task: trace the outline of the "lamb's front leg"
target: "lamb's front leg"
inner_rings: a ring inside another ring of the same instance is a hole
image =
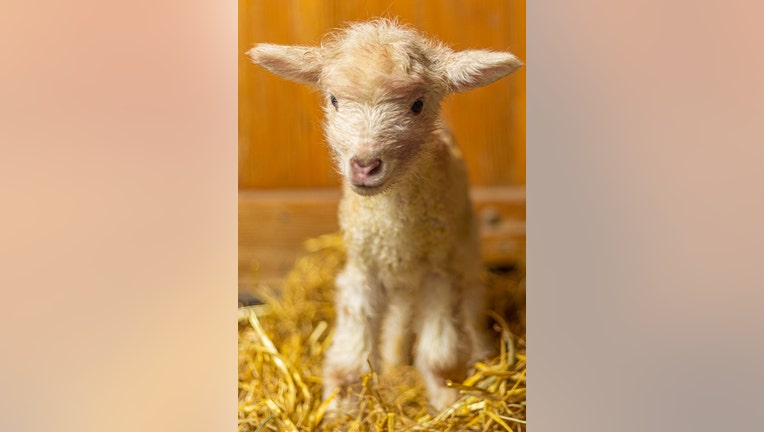
[[[390,371],[393,368],[402,365],[409,364],[411,338],[412,334],[411,330],[414,299],[410,296],[406,290],[400,290],[387,297],[388,303],[384,319],[382,323],[380,342],[379,344],[382,364],[382,369],[383,373]]]
[[[446,379],[459,382],[465,377],[467,366],[466,364],[469,350],[469,339],[461,327],[458,302],[462,300],[452,283],[444,274],[437,272],[427,277],[422,285],[419,322],[419,337],[417,344],[415,363],[423,378],[431,404],[436,410],[441,410],[456,401],[459,396],[457,391],[446,386]]]
[[[332,344],[326,353],[324,364],[324,400],[338,389],[339,394],[328,407],[332,411],[344,411],[352,407],[353,399],[351,390],[354,384],[358,384],[360,376],[369,371],[369,360],[376,371],[379,362],[377,346],[380,315],[379,311],[382,292],[378,283],[371,275],[350,262],[336,280],[336,311],[337,315],[336,328]]]

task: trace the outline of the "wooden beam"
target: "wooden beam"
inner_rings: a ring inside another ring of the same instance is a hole
[[[278,283],[288,272],[296,258],[304,253],[304,241],[310,238],[338,231],[337,208],[340,197],[340,189],[301,189],[297,190],[241,190],[239,194],[239,271],[240,289],[250,292],[255,282]],[[525,261],[525,187],[475,187],[471,192],[481,225],[482,252],[485,263],[496,266],[511,265]]]

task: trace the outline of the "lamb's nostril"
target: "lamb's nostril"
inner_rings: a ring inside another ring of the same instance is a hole
[[[382,166],[382,162],[380,159],[376,159],[372,161],[372,162],[367,168],[369,169],[368,174],[370,176],[374,175],[381,171]]]
[[[379,158],[369,159],[365,159],[351,158],[351,167],[354,173],[365,177],[372,176],[376,174],[381,171],[382,166],[382,162]]]

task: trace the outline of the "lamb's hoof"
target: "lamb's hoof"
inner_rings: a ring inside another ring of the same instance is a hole
[[[458,391],[454,389],[446,387],[444,387],[437,390],[430,391],[429,400],[431,406],[438,412],[442,411],[455,403],[459,399],[460,395]]]

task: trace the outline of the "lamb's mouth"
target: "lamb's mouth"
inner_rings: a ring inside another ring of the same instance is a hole
[[[386,190],[386,183],[384,181],[378,184],[355,184],[351,182],[350,185],[353,191],[358,194],[364,196],[372,196],[380,193]]]

